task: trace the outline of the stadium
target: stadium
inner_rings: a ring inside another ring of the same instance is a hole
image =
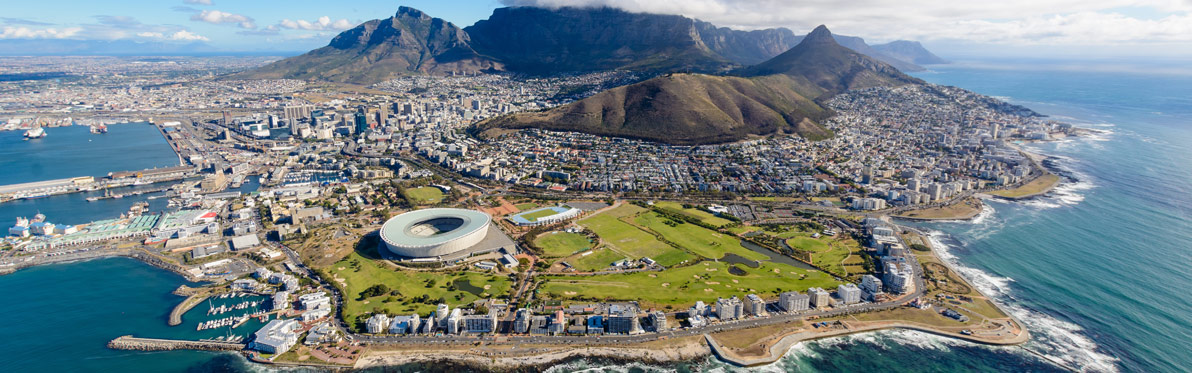
[[[450,208],[433,208],[408,212],[394,217],[385,222],[379,232],[382,251],[404,260],[433,261],[452,261],[464,258],[477,253],[488,252],[503,248],[512,242],[491,224],[492,220],[487,214],[473,210]]]
[[[534,226],[551,224],[560,222],[577,217],[582,214],[582,210],[565,205],[559,206],[546,207],[523,212],[510,216],[508,220],[519,226]]]

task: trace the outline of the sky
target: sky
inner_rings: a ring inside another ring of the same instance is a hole
[[[301,0],[123,0],[117,3],[73,0],[9,1],[0,15],[0,40],[123,40],[174,43],[203,43],[222,51],[249,52],[299,52],[323,46],[337,34],[367,20],[391,16],[399,5],[410,6],[464,27],[489,16],[494,8],[505,6],[609,6],[636,12],[679,14],[738,29],[785,27],[802,34],[823,23],[836,33],[862,37],[872,44],[896,40],[917,40],[942,56],[1087,56],[1107,58],[1139,56],[1192,57],[1192,0],[920,0],[908,1],[862,0],[835,1],[823,0],[515,0],[397,1],[364,0],[345,2]]]

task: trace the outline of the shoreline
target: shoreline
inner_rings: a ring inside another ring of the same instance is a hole
[[[26,269],[35,267],[71,263],[110,258],[125,258],[137,260],[145,264],[174,273],[184,278],[187,282],[196,283],[210,282],[211,281],[196,277],[182,266],[167,262],[142,249],[128,249],[102,250],[89,251],[76,255],[67,255],[55,257],[40,257],[7,266],[0,269],[0,276],[8,275]]]

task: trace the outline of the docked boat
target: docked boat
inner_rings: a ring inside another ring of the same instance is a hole
[[[46,133],[43,128],[39,127],[35,127],[23,133],[26,139],[38,139],[46,137]]]
[[[93,134],[104,134],[108,132],[108,127],[104,124],[101,123],[96,125],[91,126],[90,132]]]

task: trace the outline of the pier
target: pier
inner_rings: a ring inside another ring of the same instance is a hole
[[[139,338],[128,335],[116,338],[108,343],[107,347],[118,350],[152,351],[190,350],[213,351],[239,351],[245,348],[245,344],[229,342],[177,340],[165,339]]]

